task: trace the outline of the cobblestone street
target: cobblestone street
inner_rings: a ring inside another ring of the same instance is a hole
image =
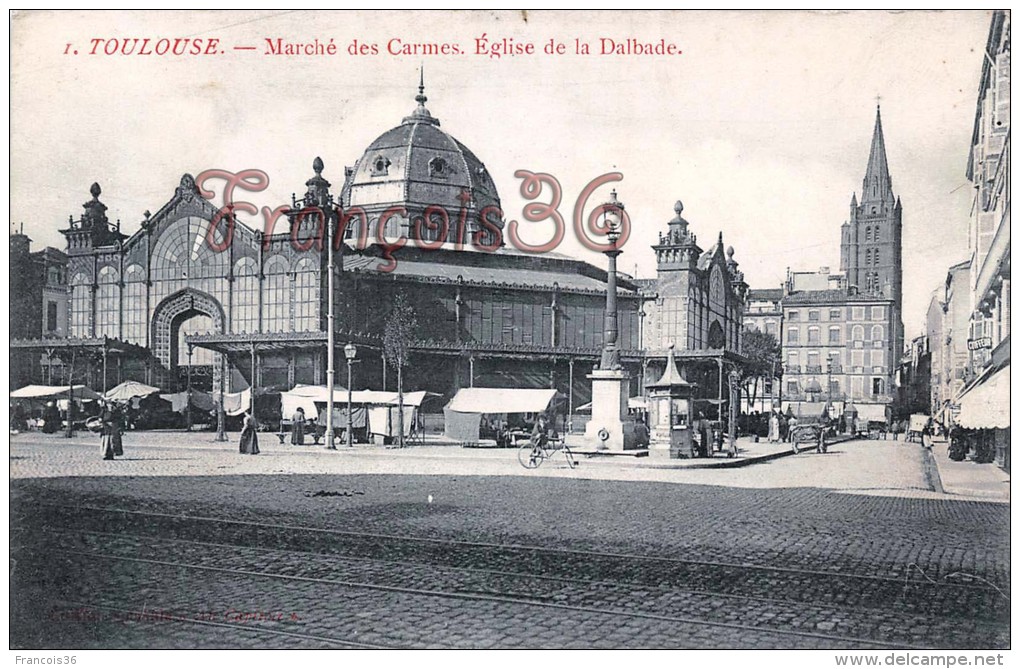
[[[1009,646],[1009,505],[935,493],[917,444],[858,441],[838,445],[827,454],[806,453],[732,470],[672,470],[585,459],[575,471],[555,458],[537,470],[523,470],[512,451],[470,451],[454,448],[325,450],[265,444],[259,457],[237,455],[235,441],[215,443],[210,435],[128,434],[125,459],[102,462],[95,440],[22,435],[12,438],[12,648],[319,648],[350,647],[487,648],[1003,648]]]

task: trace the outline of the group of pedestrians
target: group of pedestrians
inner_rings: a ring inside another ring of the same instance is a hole
[[[795,430],[799,423],[798,417],[792,415],[788,415],[778,412],[772,412],[769,419],[768,438],[768,443],[788,443],[791,433]]]

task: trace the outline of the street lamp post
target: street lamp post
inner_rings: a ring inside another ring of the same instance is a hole
[[[353,403],[352,399],[352,371],[353,363],[357,353],[357,347],[352,343],[348,343],[344,348],[344,354],[347,362],[348,378],[348,395],[347,406],[346,429],[346,442],[348,448],[353,448],[353,435],[352,431],[353,427],[352,414]]]
[[[619,211],[623,205],[618,202],[616,191],[612,190],[611,195],[610,207],[606,209],[606,221],[608,225],[607,238],[612,247],[604,252],[608,259],[607,289],[604,342],[600,366],[600,370],[617,370],[621,368],[619,357],[618,335],[617,298],[617,257],[623,252],[616,246],[621,236],[621,216]]]
[[[613,190],[610,201],[600,206],[605,218],[607,239],[609,243],[603,252],[608,260],[603,343],[599,365],[588,377],[592,382],[592,417],[585,430],[585,439],[601,450],[624,451],[633,448],[637,442],[634,420],[628,415],[628,400],[630,393],[630,377],[621,364],[617,307],[617,258],[621,255],[620,242],[623,236],[622,226],[626,218],[624,207]]]
[[[331,210],[322,214],[328,218],[324,222],[327,227],[328,267],[327,290],[328,294],[327,315],[327,386],[326,445],[327,449],[335,450],[336,446],[334,434],[334,419],[333,415],[334,401],[335,369],[335,276],[334,239],[334,231],[335,219]]]
[[[740,379],[740,373],[734,368],[729,374],[730,389],[729,408],[729,445],[730,457],[735,457],[737,453],[736,446],[737,431],[738,427],[737,422],[737,409],[740,399],[739,383]]]

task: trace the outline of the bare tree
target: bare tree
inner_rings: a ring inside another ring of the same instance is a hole
[[[391,311],[386,323],[384,333],[384,355],[388,364],[397,371],[398,399],[398,444],[401,449],[404,445],[404,434],[403,369],[409,362],[411,348],[417,339],[418,323],[414,309],[404,294],[399,294],[393,302]]]

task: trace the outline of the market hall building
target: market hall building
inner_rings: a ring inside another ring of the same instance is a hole
[[[286,390],[299,383],[321,384],[326,382],[327,253],[293,243],[314,234],[315,221],[300,212],[333,204],[365,211],[370,241],[381,223],[389,238],[425,230],[423,243],[392,252],[397,267],[388,272],[378,271],[389,262],[377,244],[358,244],[360,221],[348,226],[336,266],[336,337],[338,368],[344,364],[341,348],[350,341],[359,347],[353,387],[395,390],[395,373],[384,364],[382,335],[396,295],[404,295],[414,307],[421,330],[405,375],[405,389],[434,391],[448,398],[463,386],[557,388],[567,399],[567,411],[590,401],[591,383],[586,377],[598,365],[604,336],[607,272],[592,265],[551,252],[532,255],[503,245],[491,252],[456,243],[453,213],[467,208],[467,240],[476,232],[483,243],[501,242],[500,199],[482,160],[448,133],[427,108],[420,88],[415,111],[379,137],[344,174],[343,187],[335,195],[321,159],[315,159],[303,198],[295,197],[289,218],[276,224],[280,232],[267,235],[234,218],[231,244],[217,252],[207,240],[218,209],[203,197],[193,177],[184,174],[167,203],[145,216],[130,236],[109,218],[97,183],[80,216],[65,227],[69,305],[67,336],[23,339],[12,343],[12,353],[38,356],[42,346],[63,359],[79,353],[75,379],[103,389],[130,378],[171,391],[187,388],[234,393],[248,388]],[[662,374],[671,343],[684,373],[711,407],[727,396],[723,374],[743,360],[739,353],[746,284],[720,232],[717,243],[703,250],[678,204],[656,246],[657,279],[618,278],[619,343],[622,363],[631,376],[633,396]],[[420,219],[438,207],[452,214],[446,241]],[[11,378],[14,388],[39,379]],[[393,208],[406,210],[406,216],[385,216]]]

